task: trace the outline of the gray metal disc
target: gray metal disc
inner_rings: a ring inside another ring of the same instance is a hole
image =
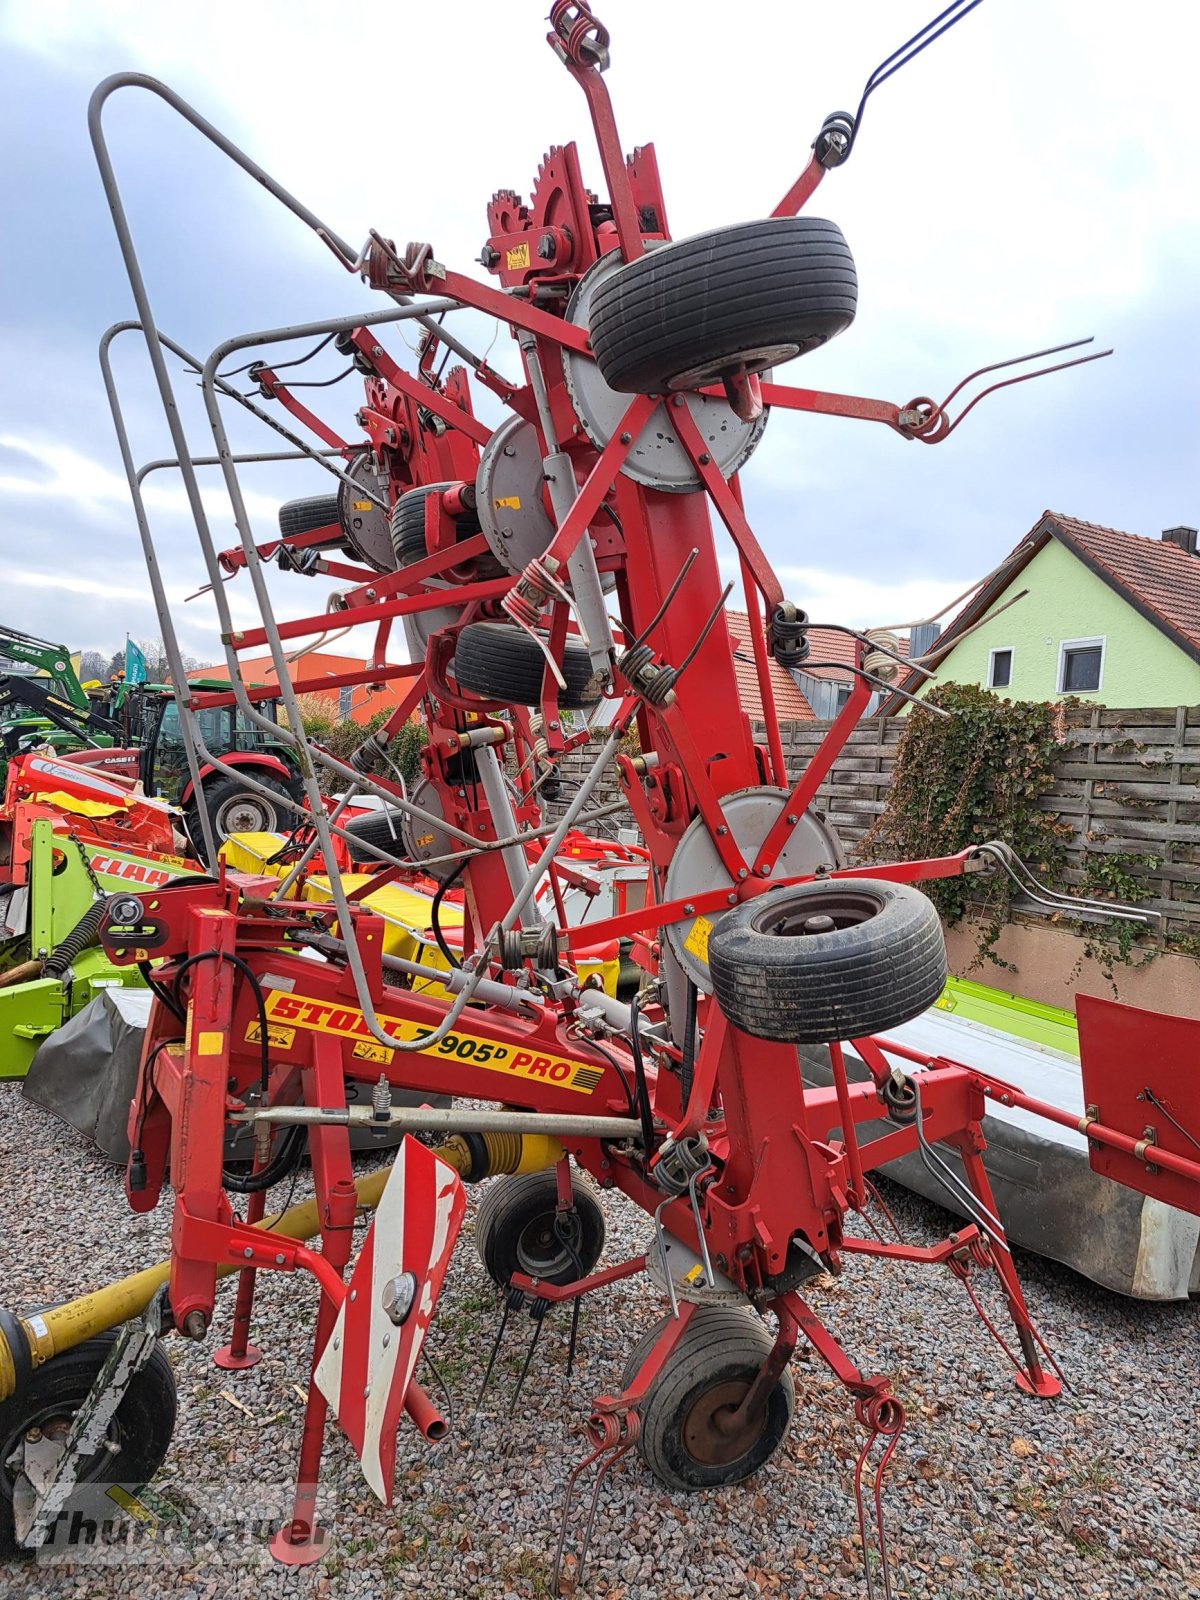
[[[709,1283],[701,1255],[665,1231],[667,1263],[677,1299],[699,1304],[741,1306],[750,1304],[747,1295],[723,1274],[715,1270],[715,1282]],[[670,1298],[661,1254],[656,1241],[646,1249],[646,1270],[648,1278],[664,1297]]]
[[[680,839],[665,877],[664,900],[686,899],[716,889],[733,886],[702,817],[697,816]],[[720,800],[732,837],[751,871],[758,851],[789,799],[789,792],[776,787],[755,787],[731,792]],[[813,872],[820,866],[841,867],[845,858],[837,834],[810,809],[792,830],[770,876],[775,880]],[[724,913],[712,912],[667,925],[664,932],[679,963],[703,992],[713,992],[707,957],[708,939]]]
[[[367,488],[387,505],[387,477],[375,471],[370,450],[357,452],[345,468],[353,484],[341,479],[339,483],[338,502],[339,516],[347,542],[362,561],[378,572],[391,572],[397,567],[391,539],[388,514],[384,507],[355,491],[355,485]]]
[[[549,547],[556,530],[543,502],[544,475],[540,444],[533,424],[515,414],[497,428],[483,451],[476,480],[477,510],[482,530],[494,555],[508,571],[517,576]]]
[[[434,858],[453,853],[460,845],[443,829],[404,812],[401,817],[400,826],[401,837],[408,855],[414,861],[422,863]],[[435,785],[429,778],[420,781],[410,794],[411,801],[438,818],[444,818],[441,798]],[[452,863],[428,868],[429,875],[441,881],[445,880],[454,869]]]
[[[654,411],[626,457],[622,472],[630,479],[649,488],[680,493],[693,492],[701,487],[700,476],[671,425],[671,407],[664,404]],[[612,439],[633,397],[610,389],[592,358],[565,348],[562,353],[566,386],[576,413],[589,439],[600,450]],[[689,394],[683,398],[717,467],[727,480],[740,469],[758,444],[767,423],[766,410],[750,424],[739,419],[724,398]],[[577,284],[568,306],[568,320],[585,328],[589,325],[591,304],[596,288],[624,264],[615,250],[592,265]]]

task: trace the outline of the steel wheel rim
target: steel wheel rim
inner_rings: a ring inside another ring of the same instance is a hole
[[[274,806],[267,800],[251,795],[239,795],[225,802],[219,809],[214,822],[216,830],[223,838],[238,833],[270,832],[275,830],[277,818]]]
[[[727,1466],[747,1457],[765,1433],[769,1415],[769,1402],[762,1407],[757,1416],[747,1419],[735,1433],[726,1433],[717,1426],[717,1417],[732,1414],[743,1401],[750,1388],[750,1381],[743,1379],[731,1379],[712,1385],[694,1398],[684,1418],[680,1431],[681,1441],[689,1457],[697,1464],[704,1467]]]

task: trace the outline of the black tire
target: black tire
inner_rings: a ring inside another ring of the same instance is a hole
[[[839,227],[833,222],[805,216],[764,219],[713,230],[646,253],[617,271],[596,289],[590,315],[590,341],[599,370],[611,389],[628,393],[654,393],[669,389],[701,387],[742,366],[754,373],[816,348],[848,327],[856,313],[857,283],[853,258]]]
[[[280,506],[278,516],[280,533],[285,536],[300,534],[331,525],[339,530],[336,538],[331,537],[330,544],[341,544],[343,536],[339,507],[339,497],[335,495],[302,498],[287,502]]]
[[[217,846],[233,832],[289,832],[297,818],[288,805],[276,804],[236,778],[222,777],[205,784],[205,796]],[[274,778],[254,772],[255,782],[286,800],[296,799],[296,791]],[[203,838],[198,825],[194,837]]]
[[[882,880],[846,879],[804,883],[773,890],[725,914],[710,940],[708,956],[716,997],[725,1016],[742,1031],[764,1039],[796,1043],[827,1043],[871,1035],[912,1019],[934,1003],[946,985],[947,965],[943,928],[931,900],[911,886]]]
[[[595,1186],[589,1176],[576,1170],[572,1175],[577,1218],[569,1247],[556,1235],[557,1182],[555,1169],[503,1177],[489,1186],[480,1199],[475,1218],[475,1241],[479,1257],[492,1280],[505,1288],[516,1270],[550,1283],[566,1284],[590,1272],[601,1256],[605,1238],[605,1221]]]
[[[712,1415],[737,1407],[772,1347],[772,1338],[762,1323],[750,1313],[735,1307],[699,1307],[642,1401],[638,1450],[646,1466],[666,1487],[688,1491],[741,1482],[761,1469],[785,1438],[794,1409],[794,1388],[790,1371],[784,1371],[755,1423],[739,1437],[729,1439],[712,1425]],[[627,1388],[669,1320],[665,1317],[645,1332],[629,1355],[621,1384]]]
[[[82,1480],[73,1493],[59,1531],[69,1527],[77,1514],[94,1522],[113,1522],[121,1515],[118,1503],[107,1496],[104,1486],[118,1483],[132,1495],[154,1477],[169,1447],[176,1416],[176,1391],[172,1368],[160,1346],[130,1384],[106,1435],[115,1452],[104,1445],[85,1466]],[[34,1555],[16,1542],[12,1500],[15,1474],[7,1462],[31,1427],[60,1432],[84,1402],[117,1334],[108,1332],[67,1351],[34,1370],[9,1399],[0,1404],[0,1560]]]
[[[353,840],[357,839],[402,858],[407,858],[401,830],[402,812],[394,807],[353,818],[345,824],[345,833],[351,836],[347,841],[351,862],[355,864],[378,864],[378,858],[366,852],[357,852]]]
[[[492,701],[525,706],[540,705],[546,658],[534,640],[521,628],[502,622],[477,622],[463,628],[455,645],[454,674],[460,687]],[[598,703],[602,694],[587,650],[582,644],[568,639],[559,666],[568,688],[559,692],[558,704],[565,709],[582,709]]]
[[[429,495],[443,492],[453,486],[448,482],[414,488],[400,496],[393,507],[390,524],[393,548],[398,567],[403,567],[425,558],[428,553],[425,536],[425,501]],[[475,575],[480,579],[504,575],[504,567],[489,553],[475,558]],[[480,533],[482,525],[474,512],[456,518],[457,539],[461,542]]]

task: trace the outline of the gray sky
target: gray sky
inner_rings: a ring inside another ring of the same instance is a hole
[[[989,398],[948,443],[931,449],[869,424],[776,414],[745,478],[750,516],[790,595],[820,620],[892,624],[930,611],[992,566],[1048,508],[1142,534],[1200,519],[1196,440],[1200,421],[1200,129],[1193,80],[1200,26],[1195,5],[1122,6],[1061,0],[989,0],[872,98],[852,160],[827,178],[808,209],[839,221],[858,260],[859,318],[832,345],[780,371],[785,381],[893,399],[943,394],[972,367],[1094,332],[1112,359]],[[86,100],[99,78],[126,67],[162,76],[355,243],[374,225],[398,240],[430,239],[441,258],[468,272],[486,233],[484,204],[497,187],[526,191],[547,144],[579,138],[588,180],[601,187],[582,96],[544,42],[545,0],[459,1],[448,33],[426,7],[339,8],[306,0],[176,1],[0,0],[0,201],[0,531],[5,555],[0,621],[83,648],[157,632],[94,353],[100,333],[132,307],[85,131]],[[596,0],[614,39],[608,81],[625,145],[656,143],[674,236],[769,212],[799,170],[824,113],[855,103],[868,71],[934,13],[935,6],[866,0],[838,8],[749,0],[738,6]],[[111,102],[106,123],[161,327],[202,355],[232,332],[379,306],[317,243],[151,97],[125,90]],[[200,561],[176,479],[160,474],[151,496],[171,593],[180,599],[201,583]],[[117,359],[140,459],[169,453],[132,339]],[[278,500],[326,490],[324,475],[309,465],[247,476],[258,536],[270,537]],[[211,609],[194,601],[178,617],[185,650],[216,659]],[[320,611],[326,584],[273,578],[284,614]],[[316,395],[328,420],[349,433],[359,394],[352,380]],[[197,450],[206,446],[192,385],[179,387]],[[234,543],[233,526],[210,474],[220,542]],[[516,351],[502,332],[491,360],[515,377]],[[271,448],[262,430],[237,425],[242,446]],[[250,620],[243,579],[229,591],[239,619]]]

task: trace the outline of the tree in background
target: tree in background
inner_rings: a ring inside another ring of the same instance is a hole
[[[336,701],[316,693],[299,696],[299,702],[306,734],[338,760],[345,762],[367,737],[382,726],[390,714],[390,709],[380,709],[365,725],[337,717]],[[384,757],[376,761],[370,770],[371,774],[394,779],[398,771],[407,786],[411,787],[420,774],[420,753],[428,742],[428,731],[423,723],[411,719],[394,736]],[[326,792],[341,790],[345,784],[335,775],[322,768],[320,776],[322,787]]]

